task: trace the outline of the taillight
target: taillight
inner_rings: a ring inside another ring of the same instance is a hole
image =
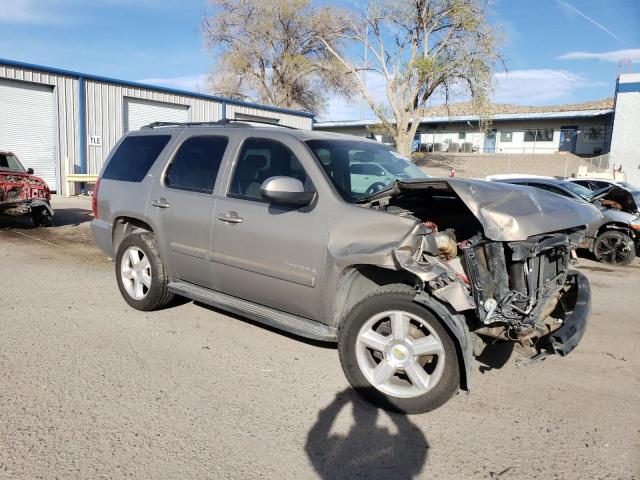
[[[98,195],[100,182],[100,178],[99,177],[96,181],[93,192],[92,197],[92,212],[95,219],[99,218],[98,215],[98,207],[97,209]]]

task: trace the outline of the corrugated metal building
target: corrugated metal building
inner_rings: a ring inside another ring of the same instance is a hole
[[[34,169],[35,173],[45,179],[53,190],[65,195],[78,193],[77,186],[66,181],[68,174],[98,174],[110,150],[124,133],[155,121],[215,121],[225,118],[268,121],[273,123],[304,129],[312,129],[313,114],[232,100],[221,97],[154,86],[8,60],[0,59],[0,151],[11,151],[17,155],[25,166]]]

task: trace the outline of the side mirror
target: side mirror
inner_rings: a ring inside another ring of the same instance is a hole
[[[32,175],[34,174],[34,169],[32,168],[27,168],[27,174]]]
[[[315,196],[315,192],[306,192],[303,183],[296,178],[283,176],[274,176],[266,179],[261,186],[261,193],[264,199],[274,203],[298,206],[305,206],[311,203]]]

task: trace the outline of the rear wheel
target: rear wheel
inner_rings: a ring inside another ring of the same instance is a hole
[[[347,379],[358,392],[371,402],[388,410],[406,413],[423,413],[441,406],[458,390],[460,382],[460,371],[454,343],[447,331],[433,314],[413,301],[415,293],[409,286],[395,285],[382,288],[357,304],[347,316],[340,330],[339,341],[340,360]]]
[[[119,246],[116,258],[116,277],[121,294],[127,303],[136,309],[144,311],[156,310],[166,306],[173,300],[174,294],[168,290],[168,280],[164,266],[161,260],[157,243],[152,234],[146,233],[133,234],[126,237]]]
[[[597,260],[604,263],[615,265],[630,265],[634,260],[636,256],[636,250],[633,240],[627,235],[618,231],[606,231],[597,237],[594,243],[593,252]]]

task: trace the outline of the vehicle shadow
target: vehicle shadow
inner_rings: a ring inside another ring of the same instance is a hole
[[[353,389],[349,388],[337,394],[335,400],[319,412],[317,420],[308,435],[305,450],[315,470],[322,479],[382,478],[387,479],[408,479],[417,475],[427,460],[429,446],[423,432],[410,421],[408,416],[394,413],[388,413],[397,432],[377,425],[378,417],[382,411],[364,400]],[[332,433],[332,428],[336,422],[338,415],[350,404],[352,408],[353,424],[346,435]]]
[[[90,222],[93,218],[90,210],[79,208],[63,208],[61,209],[56,209],[52,221],[52,226],[47,228],[52,228],[66,226],[78,226],[84,223]],[[44,228],[42,227],[36,227],[29,216],[0,215],[0,229],[27,229]]]
[[[514,342],[496,342],[495,344],[487,345],[480,355],[476,356],[476,360],[480,363],[479,368],[480,373],[485,373],[492,370],[503,368],[512,356],[514,351]]]

